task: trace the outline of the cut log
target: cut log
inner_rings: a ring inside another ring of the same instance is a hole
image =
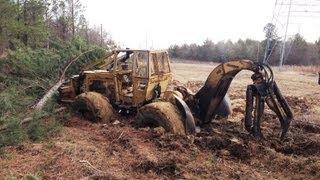
[[[69,67],[74,63],[82,56],[87,53],[92,51],[94,50],[89,50],[81,54],[75,58],[70,61],[63,70],[61,74],[58,82],[48,91],[47,92],[38,102],[37,104],[33,106],[33,110],[34,109],[37,111],[41,111],[43,107],[44,107],[46,103],[53,95],[63,83],[65,80],[65,75]]]
[[[42,110],[42,109],[47,101],[49,100],[58,89],[63,83],[64,82],[64,78],[61,79],[46,93],[34,107],[34,109],[38,111]]]

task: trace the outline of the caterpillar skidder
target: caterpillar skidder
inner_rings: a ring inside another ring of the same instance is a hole
[[[101,121],[105,123],[109,122],[114,113],[127,114],[136,114],[137,124],[141,126],[149,126],[154,127],[159,126],[163,127],[166,131],[179,134],[189,134],[196,133],[196,127],[209,123],[218,116],[226,117],[232,113],[230,102],[227,93],[229,87],[234,77],[242,70],[248,70],[253,72],[252,78],[253,84],[247,86],[246,97],[245,126],[247,131],[251,133],[256,137],[263,137],[260,126],[265,104],[278,116],[282,129],[281,138],[285,137],[292,119],[293,115],[286,101],[281,94],[277,85],[273,77],[273,73],[270,67],[262,63],[255,62],[248,60],[236,60],[223,63],[214,68],[208,77],[203,87],[195,94],[183,86],[170,87],[170,83],[172,79],[172,70],[170,64],[168,53],[165,51],[141,50],[134,50],[127,49],[123,50],[114,50],[105,57],[95,62],[82,71],[80,74],[72,77],[59,88],[61,102],[72,103],[72,107],[89,119],[93,121]]]

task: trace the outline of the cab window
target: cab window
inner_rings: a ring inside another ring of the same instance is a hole
[[[149,63],[150,63],[150,72],[151,76],[156,75],[156,69],[157,59],[157,55],[154,53],[151,54],[151,59]]]
[[[167,73],[171,72],[170,71],[169,64],[168,60],[169,62],[168,56],[164,53],[159,53],[157,54],[158,64],[158,69],[160,74]]]
[[[137,54],[136,52],[135,65],[134,70],[135,76],[140,77],[142,77],[147,78],[148,76],[148,52],[138,52]]]
[[[133,57],[133,52],[128,51],[126,52],[120,52],[117,56],[118,61],[117,66],[117,70],[123,71],[126,70],[130,70],[132,69]]]

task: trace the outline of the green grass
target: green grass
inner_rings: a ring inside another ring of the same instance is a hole
[[[19,120],[15,119],[10,119],[6,125],[7,128],[0,133],[0,148],[6,146],[11,145],[15,145],[26,139],[26,135],[25,130],[21,127],[20,122]]]
[[[32,121],[27,125],[27,131],[26,133],[29,139],[33,141],[38,141],[43,140],[49,137],[51,137],[55,134],[57,134],[61,131],[62,127],[62,124],[57,120],[51,116],[51,118],[45,118],[40,114],[35,114]]]
[[[38,173],[34,173],[36,174],[29,174],[25,176],[22,178],[17,178],[16,176],[10,175],[3,177],[4,180],[16,180],[20,179],[25,180],[41,180],[43,179],[41,175]]]

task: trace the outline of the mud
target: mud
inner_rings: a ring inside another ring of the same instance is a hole
[[[70,120],[66,121],[63,133],[49,142],[36,143],[28,142],[16,147],[9,147],[5,149],[6,155],[0,157],[0,176],[13,175],[19,178],[31,173],[38,173],[46,179],[77,179],[81,178],[134,179],[184,179],[314,179],[320,179],[320,124],[319,117],[314,113],[318,107],[319,97],[303,98],[290,95],[285,97],[295,114],[295,118],[292,122],[287,138],[283,141],[279,140],[280,126],[276,117],[270,110],[266,110],[262,125],[263,139],[256,139],[245,131],[243,125],[243,116],[245,100],[243,90],[235,88],[230,94],[234,111],[233,115],[227,119],[215,120],[210,124],[201,128],[201,132],[194,136],[177,135],[166,133],[160,128],[145,128],[137,129],[134,125],[135,119],[131,117],[117,117],[119,123],[113,124],[92,123],[74,115]],[[202,86],[203,82],[189,82],[185,85],[195,92]],[[176,80],[175,84],[182,84]]]

